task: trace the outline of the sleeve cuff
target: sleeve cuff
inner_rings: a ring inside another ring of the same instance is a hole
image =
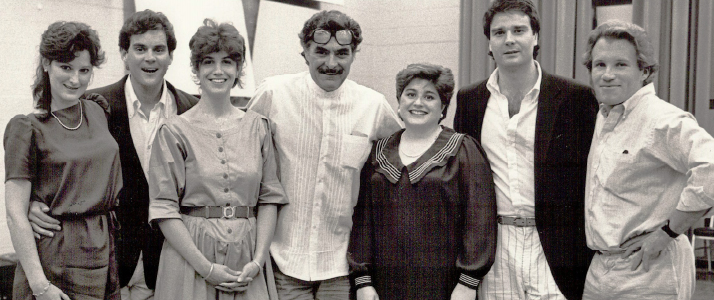
[[[459,278],[459,283],[469,288],[474,289],[474,290],[478,288],[478,286],[481,281],[481,280],[472,277],[462,273]]]
[[[371,277],[370,275],[361,275],[363,276],[356,277],[354,280],[355,291],[363,287],[372,286],[372,282]]]

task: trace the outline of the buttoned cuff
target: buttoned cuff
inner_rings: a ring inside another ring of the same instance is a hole
[[[361,275],[363,276],[356,277],[354,280],[354,287],[355,291],[361,288],[369,286],[372,286],[372,282],[371,277],[370,275]]]
[[[478,286],[481,281],[480,279],[477,279],[463,273],[462,273],[459,278],[459,283],[471,289],[477,290]]]

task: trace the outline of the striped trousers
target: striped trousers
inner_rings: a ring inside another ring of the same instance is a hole
[[[498,232],[497,247],[495,261],[489,272],[484,278],[479,290],[479,299],[499,300],[522,299],[565,300],[554,280],[544,254],[536,227],[521,227],[498,224]]]

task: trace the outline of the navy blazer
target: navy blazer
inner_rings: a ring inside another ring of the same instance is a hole
[[[543,72],[537,110],[534,152],[535,208],[536,225],[545,256],[557,285],[567,299],[582,299],[586,274],[594,252],[586,247],[584,205],[587,162],[598,107],[597,102],[590,88],[568,79]],[[457,95],[457,106],[454,125],[456,131],[468,134],[481,142],[481,129],[485,112],[490,95],[485,80],[461,89]]]
[[[116,83],[103,87],[87,91],[87,93],[98,93],[106,98],[110,106],[109,131],[118,143],[122,169],[123,187],[118,196],[117,216],[120,227],[115,233],[117,257],[119,268],[120,283],[122,287],[126,286],[134,273],[140,253],[143,251],[143,262],[145,278],[148,287],[154,289],[157,277],[160,254],[164,238],[159,229],[150,227],[148,223],[149,195],[148,183],[145,177],[130,131],[126,101],[125,86],[128,74]],[[170,83],[166,82],[167,88],[172,95],[177,105],[177,113],[182,114],[198,102],[197,98],[173,87]]]

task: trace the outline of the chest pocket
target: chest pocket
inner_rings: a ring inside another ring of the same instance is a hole
[[[597,174],[601,182],[605,182],[605,189],[624,199],[635,199],[645,190],[654,195],[661,193],[663,186],[657,183],[658,177],[650,175],[662,165],[647,159],[643,158],[641,153],[630,150],[617,148],[603,151]]]
[[[340,152],[340,162],[342,166],[360,170],[368,155],[371,147],[371,143],[368,137],[364,136],[348,135],[343,135]]]

